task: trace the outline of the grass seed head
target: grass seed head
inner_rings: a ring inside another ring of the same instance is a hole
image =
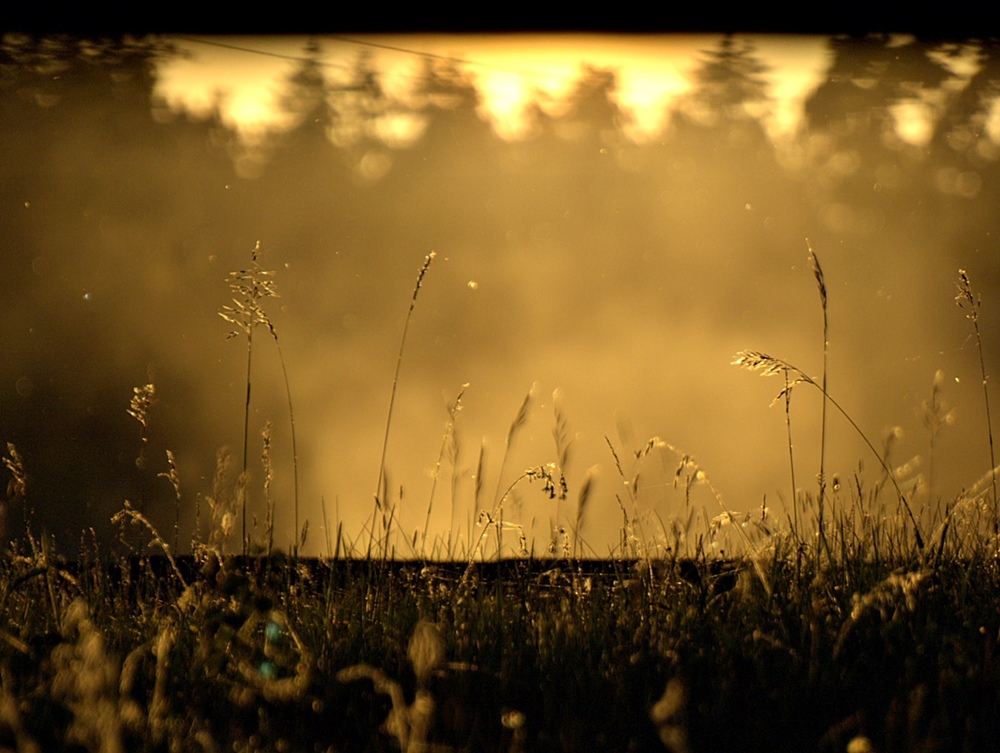
[[[8,456],[3,458],[4,465],[8,470],[11,475],[7,488],[7,496],[13,499],[19,499],[25,496],[27,489],[27,477],[22,457],[12,442],[7,443]]]

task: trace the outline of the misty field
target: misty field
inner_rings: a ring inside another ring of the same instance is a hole
[[[178,555],[178,530],[158,531],[136,501],[125,501],[113,520],[121,535],[115,543],[83,535],[77,551],[57,551],[50,537],[32,529],[29,506],[31,473],[13,443],[6,447],[5,531],[11,540],[0,567],[0,746],[15,751],[672,751],[975,751],[992,749],[1000,722],[1000,630],[996,479],[991,470],[956,498],[918,506],[898,481],[888,439],[879,450],[826,386],[827,284],[817,255],[807,253],[823,316],[824,373],[814,378],[788,361],[750,349],[736,355],[735,365],[775,378],[787,428],[791,489],[815,471],[795,467],[793,393],[817,389],[823,397],[823,446],[828,425],[853,432],[878,472],[827,481],[822,446],[815,490],[798,492],[788,509],[729,510],[696,459],[677,450],[677,488],[709,487],[719,509],[670,520],[639,518],[637,499],[642,462],[654,448],[675,449],[655,436],[637,448],[607,444],[623,490],[612,500],[594,498],[589,483],[570,490],[563,474],[556,426],[557,459],[510,475],[492,499],[477,488],[475,535],[430,557],[419,536],[401,537],[394,524],[400,504],[385,481],[385,452],[368,526],[353,534],[327,531],[326,557],[299,557],[308,528],[293,497],[297,541],[287,546],[274,540],[269,434],[263,432],[263,521],[247,512],[252,357],[264,347],[281,346],[265,307],[274,293],[272,274],[260,265],[257,247],[247,268],[229,276],[234,302],[220,311],[247,352],[243,463],[235,484],[227,485],[222,470],[199,512],[189,555]],[[556,529],[547,545],[528,540],[512,508],[517,489],[576,504],[572,525]],[[587,511],[604,503],[621,509],[620,545],[606,558],[585,557]],[[956,297],[981,353],[980,302],[967,273],[959,271]],[[141,425],[140,460],[156,388],[138,386],[126,410]],[[935,384],[924,410],[932,439],[948,421]],[[389,436],[409,317],[403,327],[385,431]],[[176,491],[179,521],[182,482],[168,453],[170,471],[158,475]],[[435,256],[427,255],[412,292],[410,316]],[[506,436],[509,449],[525,422],[527,397]],[[294,442],[294,401],[288,390],[288,417]],[[988,417],[988,381],[984,366],[981,387]]]

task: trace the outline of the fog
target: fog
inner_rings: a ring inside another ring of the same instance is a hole
[[[264,130],[242,130],[221,90],[214,101],[185,102],[167,79],[183,63],[186,76],[213,77],[209,46],[6,37],[0,46],[0,438],[20,454],[28,480],[24,500],[6,497],[9,533],[52,534],[72,554],[91,531],[104,547],[118,536],[109,519],[128,499],[172,544],[175,538],[175,494],[167,478],[167,449],[177,461],[180,550],[207,536],[212,501],[231,495],[242,467],[248,341],[218,314],[233,303],[227,275],[248,268],[257,242],[261,269],[273,271],[274,297],[259,301],[281,348],[265,325],[254,327],[248,431],[248,530],[261,539],[266,513],[260,429],[270,421],[276,545],[286,549],[295,538],[293,468],[297,466],[300,528],[308,520],[305,552],[327,553],[339,530],[362,554],[391,509],[397,556],[444,555],[468,550],[481,512],[503,500],[503,520],[522,529],[536,555],[548,550],[554,527],[573,532],[581,488],[592,478],[578,550],[598,557],[620,552],[624,513],[651,549],[677,543],[661,533],[678,519],[690,546],[724,508],[739,513],[766,507],[780,521],[792,514],[784,402],[770,404],[784,385],[731,365],[739,350],[759,349],[820,379],[823,371],[823,308],[807,249],[812,247],[825,275],[829,316],[829,391],[880,451],[888,435],[899,482],[927,517],[991,468],[976,339],[954,298],[961,267],[982,299],[981,327],[988,375],[1000,356],[997,253],[993,247],[1000,130],[995,125],[998,49],[984,46],[934,46],[911,39],[807,39],[820,75],[790,101],[778,98],[777,58],[766,58],[765,45],[737,37],[699,40],[682,70],[688,87],[664,100],[653,134],[639,132],[619,83],[636,72],[596,67],[584,46],[560,100],[542,92],[522,107],[518,127],[506,131],[491,119],[474,52],[428,57],[396,46],[393,53],[413,62],[405,94],[381,85],[378,48],[313,39],[285,57],[270,99],[282,116]],[[790,409],[799,494],[816,494],[822,399],[808,384],[795,386]],[[873,454],[843,416],[827,415],[826,476],[877,486],[883,473]],[[551,499],[524,469],[561,461],[553,430],[561,420],[568,499]],[[934,440],[921,407],[931,399],[935,376],[952,419]],[[697,482],[688,500],[674,472],[689,453],[720,496]],[[135,386],[156,385],[145,428],[127,412]],[[271,40],[240,40],[229,64],[251,68]],[[232,461],[221,487],[212,489],[221,448]],[[773,128],[775,112],[792,108],[792,130]],[[639,472],[637,500],[631,499],[609,444],[626,479]],[[517,551],[517,527],[504,531],[506,555]],[[526,422],[510,431],[523,400],[530,393]],[[408,320],[418,272],[433,253]],[[518,57],[515,75],[528,76],[530,58]],[[385,495],[378,488],[385,441]]]

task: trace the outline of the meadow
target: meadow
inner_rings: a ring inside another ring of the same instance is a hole
[[[247,513],[252,362],[261,348],[275,345],[289,388],[278,334],[265,312],[274,276],[261,265],[257,246],[247,268],[230,275],[233,302],[220,312],[247,350],[243,467],[234,485],[220,472],[191,535],[191,555],[178,554],[178,530],[158,531],[137,501],[125,501],[115,519],[121,538],[109,544],[84,535],[76,552],[57,551],[48,536],[5,519],[12,537],[0,565],[0,748],[19,751],[672,751],[983,751],[993,749],[1000,724],[1000,635],[997,486],[991,469],[954,499],[933,500],[899,484],[888,440],[879,447],[826,388],[827,286],[817,255],[808,255],[824,323],[824,373],[813,377],[782,358],[747,349],[734,356],[734,365],[774,379],[788,434],[789,495],[785,509],[728,510],[695,459],[678,450],[675,483],[682,491],[704,484],[715,494],[717,514],[644,524],[635,513],[642,463],[654,448],[674,449],[656,436],[638,448],[607,445],[622,487],[613,500],[595,498],[588,483],[569,489],[558,458],[525,470],[492,496],[476,488],[477,528],[467,545],[427,551],[424,542],[400,536],[385,474],[385,448],[368,524],[361,532],[329,534],[324,557],[299,556],[309,523],[299,519],[298,490],[280,505],[294,507],[296,542],[275,542],[268,433],[263,434],[265,520],[259,523]],[[852,431],[875,474],[827,479],[821,446],[819,469],[798,468],[792,442],[794,395],[816,389],[823,395],[823,432]],[[524,530],[510,511],[512,495],[522,487],[575,504],[574,520],[545,543],[518,540],[511,556],[499,556]],[[620,545],[607,558],[588,559],[583,535],[588,509],[608,503],[621,508]],[[6,445],[6,512],[25,508],[32,477],[15,445]],[[959,270],[955,297],[982,357],[981,304],[968,274]],[[146,432],[156,386],[137,386],[127,409]],[[936,382],[924,414],[932,439],[948,423]],[[388,439],[410,316],[403,328],[385,431]],[[986,367],[981,370],[990,457],[996,467]],[[411,316],[434,256],[421,265],[408,307]],[[181,506],[180,479],[168,454],[170,471],[161,475]],[[525,422],[527,399],[510,424],[508,448]],[[288,388],[288,418],[294,443],[294,396]]]

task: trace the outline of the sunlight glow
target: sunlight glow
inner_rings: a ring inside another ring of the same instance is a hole
[[[925,146],[933,136],[934,130],[933,111],[928,103],[915,99],[898,102],[892,109],[896,124],[895,130],[898,137],[905,142],[917,146]]]
[[[620,36],[567,34],[553,35],[534,34],[509,36],[437,35],[380,35],[354,39],[318,38],[319,60],[329,83],[345,86],[360,52],[369,54],[387,98],[410,103],[426,67],[423,55],[440,62],[453,61],[475,84],[481,101],[480,113],[502,139],[517,140],[530,134],[529,110],[534,102],[551,115],[557,115],[585,67],[615,73],[616,89],[610,95],[627,116],[626,134],[638,143],[655,139],[664,131],[670,103],[690,90],[693,71],[698,67],[701,53],[718,45],[719,35]],[[266,129],[282,130],[294,124],[282,112],[276,94],[293,71],[309,40],[303,37],[217,38],[204,37],[173,40],[186,55],[163,63],[158,73],[157,95],[172,108],[205,118],[217,108],[224,123],[253,138]],[[793,132],[801,120],[803,100],[819,82],[825,63],[825,41],[820,38],[755,37],[750,40],[770,67],[769,83],[778,102],[769,118],[772,135]],[[399,145],[411,142],[421,133],[416,124],[395,122],[386,130]]]
[[[830,62],[831,52],[827,41],[820,37],[761,37],[752,39],[758,52],[770,68],[765,77],[769,82],[772,107],[764,119],[765,126],[771,139],[776,143],[783,139],[794,137],[803,123],[805,102],[822,81]]]
[[[255,37],[225,37],[223,47],[214,39],[210,45],[186,38],[173,40],[182,53],[160,63],[154,93],[173,109],[186,111],[197,117],[207,117],[217,110],[224,124],[235,129],[245,136],[269,129],[280,129],[290,125],[278,106],[275,96],[298,62],[294,59],[247,53],[246,49],[259,50],[274,46],[278,41]],[[302,41],[282,40],[290,54],[301,55]]]
[[[405,148],[420,138],[425,124],[419,115],[405,110],[413,106],[429,66],[462,76],[475,86],[480,115],[505,140],[515,141],[531,136],[535,108],[555,117],[561,114],[584,69],[614,73],[615,89],[608,94],[623,112],[623,134],[636,143],[647,143],[663,136],[674,101],[691,91],[694,75],[707,52],[717,48],[721,35],[618,35],[581,34],[441,35],[375,35],[359,37],[178,37],[172,40],[182,54],[160,64],[155,93],[168,108],[202,118],[217,113],[223,124],[236,130],[249,146],[267,134],[293,128],[296,120],[284,111],[280,97],[288,81],[314,44],[314,57],[328,85],[343,90],[355,87],[359,60],[379,75],[378,83],[385,102],[405,105],[394,113],[391,108],[376,119],[373,135],[391,148]],[[770,97],[753,110],[778,150],[794,141],[803,124],[805,102],[827,76],[832,52],[828,38],[817,36],[746,36],[746,40],[766,68],[762,75]],[[976,44],[942,46],[927,55],[953,74],[936,90],[921,89],[892,107],[897,143],[921,146],[928,144],[944,106],[966,86],[981,64],[981,50]],[[994,102],[984,129],[993,144],[1000,142],[1000,115]],[[331,132],[331,139],[337,143],[354,135]],[[863,86],[866,79],[854,77],[853,84]]]

